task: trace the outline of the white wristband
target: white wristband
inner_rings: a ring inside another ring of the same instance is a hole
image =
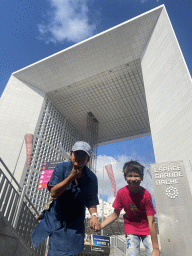
[[[97,213],[93,213],[93,214],[90,215],[92,216],[96,216],[98,219],[98,214]]]

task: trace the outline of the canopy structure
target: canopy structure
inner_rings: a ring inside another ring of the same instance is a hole
[[[150,129],[141,64],[141,58],[164,6],[158,8],[123,23],[102,33],[51,56],[14,73],[13,76],[23,82],[36,88],[45,93],[62,114],[68,119],[81,134],[85,135],[87,113],[91,112],[95,116],[99,123],[99,143],[105,143],[119,139],[150,134]]]

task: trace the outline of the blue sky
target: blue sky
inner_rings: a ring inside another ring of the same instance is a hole
[[[191,48],[192,42],[192,1],[182,0],[119,0],[46,0],[42,1],[36,0],[1,0],[0,3],[0,94],[1,95],[7,83],[10,76],[13,72],[62,50],[74,44],[110,28],[143,13],[164,3],[167,10],[190,73],[192,74],[192,52]],[[155,162],[151,136],[138,139],[126,141],[99,147],[98,152],[100,158],[98,160],[98,169],[102,172],[102,165],[112,162],[117,173],[122,167],[122,163],[132,158],[139,160],[148,167]],[[120,178],[117,187],[125,185]],[[119,177],[122,173],[119,171]]]

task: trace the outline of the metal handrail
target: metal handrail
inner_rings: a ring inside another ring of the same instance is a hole
[[[119,237],[117,235],[116,239],[117,237],[116,247],[125,253],[126,253],[126,241],[125,241]],[[121,247],[120,245],[121,243]]]
[[[20,191],[22,189],[18,182],[17,181],[8,168],[4,162],[1,158],[0,156],[0,161],[8,173],[11,177],[11,178],[15,183],[19,189]],[[37,215],[39,215],[39,213],[32,202],[31,201],[28,197],[27,195],[24,195],[26,199],[30,204]],[[5,174],[4,174],[5,176],[7,175]]]
[[[0,161],[6,170],[14,181],[18,187],[20,190],[21,188],[19,184],[12,174],[9,170],[8,168],[1,158],[0,157]]]
[[[112,236],[111,239],[111,247],[113,247],[117,248],[124,253],[126,253],[126,241],[117,236]],[[119,243],[121,243],[122,246],[121,247]]]
[[[35,213],[38,213],[34,206],[32,204],[30,200],[26,197],[25,192],[26,186],[23,187],[21,194],[19,193],[21,189],[20,185],[18,183],[9,170],[1,158],[0,159],[0,163],[2,164],[0,167],[0,212],[2,215],[8,222],[11,227],[14,228],[18,235],[22,237],[22,238],[29,247],[32,248],[31,235],[32,232],[38,223],[36,218]],[[36,255],[43,256],[45,255],[46,247],[46,241],[42,242],[34,251]],[[27,206],[28,202],[33,206],[34,212]],[[12,179],[16,185],[12,184],[7,174],[9,174]],[[26,198],[27,201],[22,199]]]

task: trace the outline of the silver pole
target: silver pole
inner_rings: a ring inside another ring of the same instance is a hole
[[[149,169],[147,169],[147,171],[151,178],[152,180],[152,175]]]
[[[20,151],[16,162],[15,167],[12,174],[14,176],[17,165],[19,160],[22,149],[24,142],[24,138],[20,149]],[[11,182],[12,185],[12,177],[10,182]]]
[[[102,200],[102,223],[104,220],[104,168],[106,167],[103,167],[103,191],[102,195],[103,193]],[[103,228],[101,231],[101,235],[103,235]]]
[[[145,178],[147,189],[149,192],[148,179],[146,175],[144,176]],[[147,169],[147,172],[149,175],[148,171]]]
[[[148,173],[152,181],[152,175],[150,169],[147,169],[147,173]],[[148,180],[147,182],[147,189],[149,192]],[[152,199],[154,199],[154,194],[153,192]]]
[[[49,236],[46,241],[46,255],[44,256],[47,256],[49,247]]]
[[[15,216],[15,221],[14,219],[13,227],[16,229],[18,222],[22,206],[24,197],[25,195],[27,186],[25,184],[22,189],[22,190],[19,201]]]

